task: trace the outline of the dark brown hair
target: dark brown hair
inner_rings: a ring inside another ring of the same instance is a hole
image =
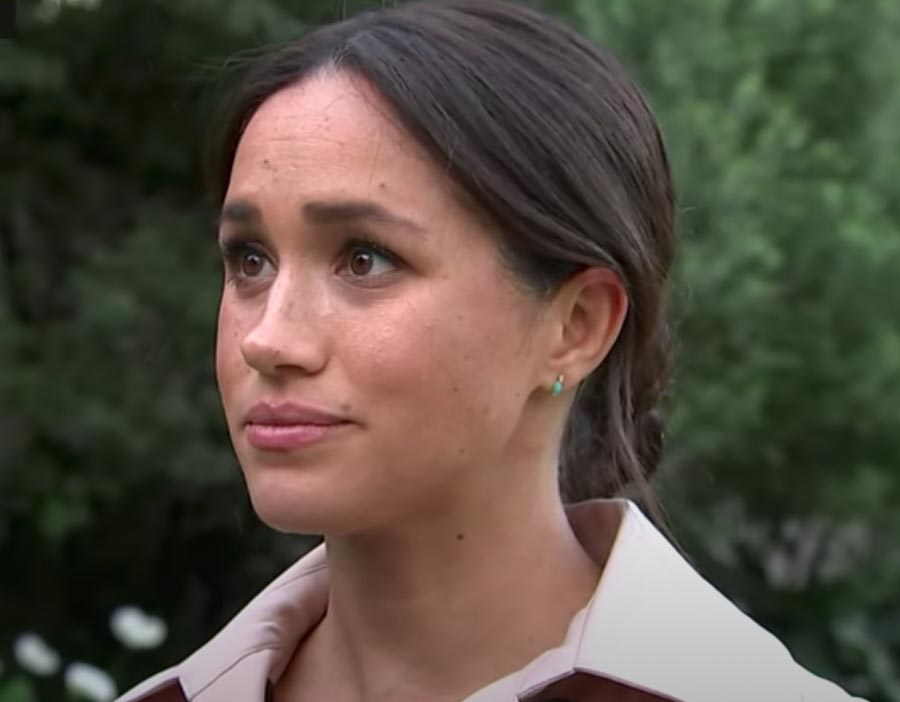
[[[275,92],[324,69],[347,71],[366,80],[392,106],[403,127],[432,155],[482,216],[492,223],[504,262],[526,288],[548,299],[568,277],[588,266],[605,266],[619,273],[631,303],[622,331],[606,359],[580,384],[564,433],[560,456],[560,488],[567,502],[632,491],[659,523],[662,515],[648,483],[663,450],[663,424],[659,406],[670,372],[670,333],[665,309],[666,283],[675,246],[675,205],[669,166],[660,130],[641,92],[613,56],[560,22],[524,5],[501,0],[432,0],[369,11],[316,30],[253,61],[228,106],[221,136],[211,154],[210,173],[213,194],[219,205],[228,186],[233,157],[245,126],[260,104]]]

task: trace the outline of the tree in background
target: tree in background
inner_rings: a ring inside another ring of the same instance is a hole
[[[211,208],[202,195],[199,156],[218,86],[228,85],[237,53],[289,38],[364,4],[327,0],[163,0],[51,3],[19,2],[20,37],[0,43],[0,543],[0,701],[62,699],[65,664],[81,660],[108,671],[121,690],[178,659],[207,639],[269,579],[309,547],[313,540],[275,535],[254,518],[230,448],[213,379],[213,334],[220,277]],[[710,580],[785,641],[800,662],[875,702],[900,700],[900,509],[900,349],[900,323],[892,305],[900,267],[900,129],[900,5],[890,0],[842,4],[831,0],[704,0],[671,4],[655,0],[544,0],[540,4],[613,49],[644,86],[667,135],[679,191],[682,243],[673,293],[680,349],[670,408],[671,428],[659,488],[679,537]],[[162,646],[144,651],[123,649],[109,618],[122,604],[135,604],[166,621],[169,635]],[[58,671],[42,677],[24,672],[14,650],[23,632],[36,632],[60,654]]]

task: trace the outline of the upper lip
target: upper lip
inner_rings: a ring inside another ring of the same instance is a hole
[[[245,418],[245,423],[267,425],[286,425],[309,424],[326,425],[342,423],[349,421],[341,417],[311,406],[294,402],[270,403],[261,402],[255,405],[250,409]]]

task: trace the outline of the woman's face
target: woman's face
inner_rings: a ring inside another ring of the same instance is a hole
[[[537,366],[530,331],[540,307],[506,277],[488,231],[451,193],[440,172],[387,115],[385,104],[362,81],[330,72],[277,92],[253,116],[237,148],[219,232],[227,260],[218,324],[216,372],[229,430],[256,511],[267,524],[284,531],[335,534],[374,529],[450,509],[460,500],[491,501],[512,478],[513,455],[536,437],[520,437],[522,409],[535,386]],[[305,446],[289,403],[310,405],[347,420]]]

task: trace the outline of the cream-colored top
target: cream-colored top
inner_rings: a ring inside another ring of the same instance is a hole
[[[800,666],[777,638],[754,622],[697,573],[631,500],[624,499],[595,499],[567,506],[567,516],[579,541],[598,563],[606,562],[597,587],[586,606],[573,617],[563,644],[548,650],[518,670],[482,688],[462,702],[515,702],[523,700],[619,701],[738,702],[864,702]],[[299,641],[323,618],[328,599],[328,571],[324,544],[305,555],[267,586],[214,637],[184,661],[148,679],[124,695],[117,702],[263,702],[271,697],[273,684],[282,675]],[[611,550],[609,543],[596,543],[610,519],[620,523]]]

